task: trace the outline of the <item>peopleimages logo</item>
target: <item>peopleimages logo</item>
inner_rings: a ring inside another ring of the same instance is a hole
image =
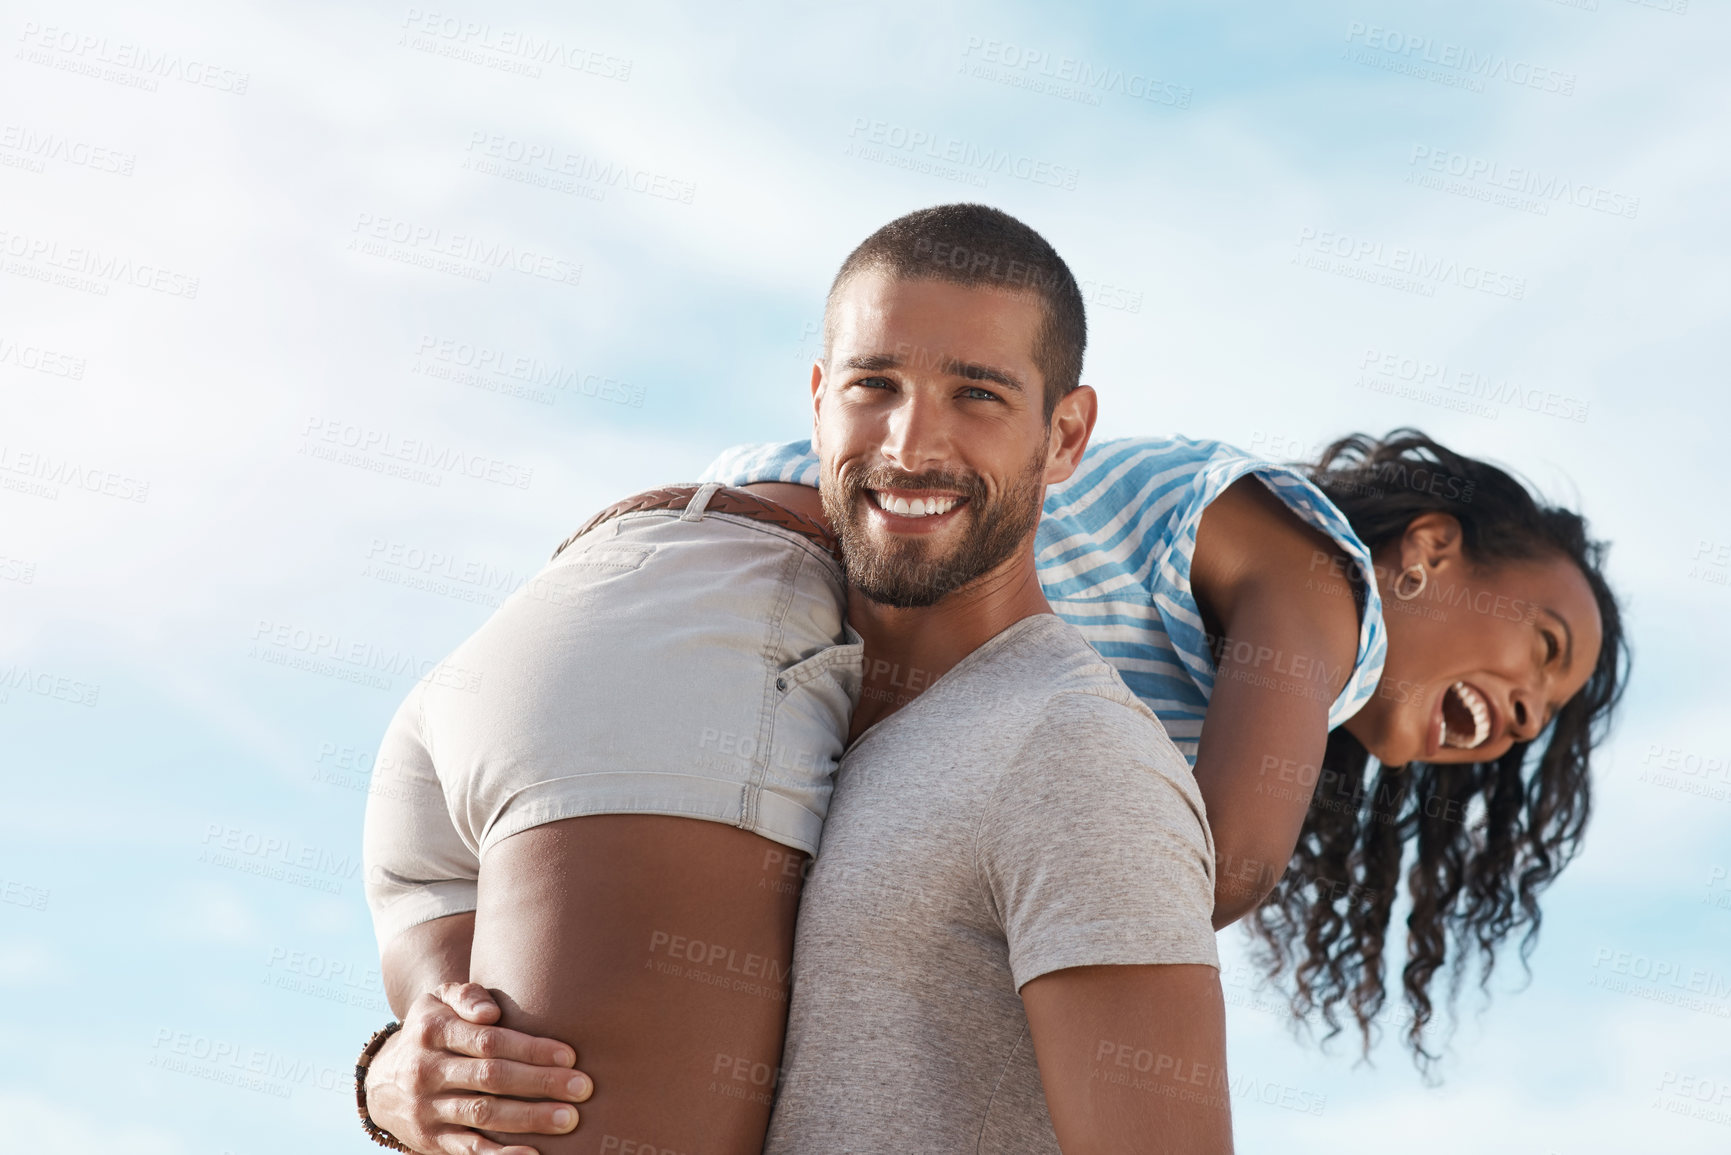
[[[83,380],[86,364],[85,358],[32,345],[27,345],[0,335],[0,364],[10,364],[20,368],[73,380]]]
[[[534,469],[418,438],[403,438],[390,431],[374,429],[339,419],[311,416],[305,419],[302,434],[307,439],[302,448],[320,449],[320,444],[388,462],[424,467],[436,478],[451,473],[514,488],[527,489],[532,481]]]
[[[39,164],[35,171],[41,171],[40,162],[53,161],[123,176],[132,176],[136,155],[100,146],[52,132],[40,132],[15,123],[0,125],[0,150],[18,153]]]
[[[248,1047],[226,1040],[166,1027],[157,1030],[148,1066],[282,1098],[291,1098],[295,1086],[307,1086],[326,1091],[344,1092],[352,1085],[347,1068],[335,1068],[260,1047]]]
[[[1602,947],[1595,951],[1589,986],[1731,1019],[1731,978],[1707,969],[1689,966],[1677,960],[1657,959],[1637,953]]]
[[[1446,361],[1405,355],[1372,347],[1365,350],[1361,358],[1360,370],[1387,380],[1397,380],[1420,389],[1432,389],[1460,395],[1465,398],[1580,423],[1587,421],[1589,402],[1559,392],[1523,386],[1504,377],[1499,378],[1468,367],[1451,367]],[[1362,375],[1358,384],[1373,387]]]
[[[523,354],[480,343],[423,335],[417,349],[413,373],[545,405],[553,405],[560,394],[570,397],[578,396],[635,408],[644,407],[646,387],[584,370],[572,365],[547,362],[528,354]]]
[[[548,142],[527,141],[497,133],[474,131],[467,147],[472,159],[486,159],[604,188],[621,188],[647,196],[688,204],[693,202],[696,183],[589,154],[572,151]]]
[[[132,42],[26,21],[19,37],[30,56],[20,53],[19,58],[54,66],[53,52],[73,65],[67,70],[111,80],[116,69],[132,73],[131,86],[156,92],[158,80],[174,80],[235,95],[246,95],[250,74],[165,50],[160,51]]]
[[[142,503],[148,500],[151,483],[115,471],[87,466],[66,457],[57,457],[51,453],[17,449],[0,443],[0,481],[11,480],[4,475],[12,474],[42,482],[49,492],[42,494],[53,499],[58,498],[58,485],[123,500]]]
[[[30,693],[76,705],[91,707],[97,706],[101,686],[48,671],[37,670],[14,663],[0,669],[0,704],[8,703],[12,691]]]
[[[1506,165],[1498,160],[1425,145],[1414,145],[1409,163],[1414,173],[1433,173],[1457,178],[1463,181],[1529,197],[1542,205],[1561,202],[1610,215],[1634,219],[1640,207],[1640,199],[1599,186],[1575,181],[1528,167]]]
[[[865,159],[882,159],[869,153],[873,147],[953,166],[971,176],[1004,175],[1038,184],[1072,190],[1076,188],[1079,173],[1076,169],[1007,150],[983,146],[947,135],[885,121],[856,116],[850,131],[850,148]]]
[[[1353,20],[1348,26],[1346,42],[1383,53],[1382,59],[1346,50],[1353,61],[1483,91],[1483,81],[1494,80],[1564,96],[1573,95],[1577,79],[1575,74],[1541,66],[1500,53],[1478,51],[1458,44]],[[1434,73],[1437,68],[1446,70],[1459,80]]]
[[[522,30],[409,6],[401,25],[405,32],[399,42],[415,49],[479,63],[510,62],[532,77],[539,77],[542,64],[622,82],[629,81],[634,61],[585,46]]]
[[[250,655],[271,662],[273,651],[279,658],[286,655],[347,666],[352,673],[382,675],[386,677],[408,676],[433,685],[468,692],[479,692],[485,672],[458,666],[448,661],[423,658],[409,652],[332,632],[259,618],[252,636],[253,648]],[[296,663],[278,660],[272,664],[292,665]],[[377,688],[389,688],[388,682]]]
[[[1193,93],[1188,86],[1161,79],[1150,73],[1100,65],[1079,58],[1016,45],[1012,42],[969,36],[959,71],[965,74],[1092,105],[1101,104],[1101,92],[1115,93],[1131,99],[1182,109],[1189,107]]]
[[[1327,230],[1318,230],[1307,226],[1301,228],[1296,243],[1300,248],[1316,254],[1338,258],[1360,265],[1367,265],[1409,278],[1421,284],[1452,284],[1462,288],[1512,300],[1524,300],[1526,278],[1445,257],[1427,254],[1415,248],[1386,245],[1382,242]]]
[[[99,283],[123,284],[186,299],[194,299],[198,296],[199,278],[158,265],[134,261],[130,258],[96,248],[83,246],[64,246],[56,239],[0,228],[0,254],[48,269],[59,269],[74,274],[96,278]]]
[[[583,264],[520,246],[485,239],[473,234],[448,233],[443,229],[401,219],[361,211],[353,228],[349,247],[357,249],[370,242],[375,248],[362,250],[374,255],[389,256],[392,252],[385,246],[396,245],[405,253],[451,258],[470,263],[483,279],[490,279],[489,269],[509,269],[555,283],[575,285],[581,282]]]

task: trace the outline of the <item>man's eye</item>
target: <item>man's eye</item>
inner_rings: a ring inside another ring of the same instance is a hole
[[[1560,647],[1554,634],[1548,631],[1544,633],[1547,651],[1546,660],[1547,664],[1556,659],[1560,652]]]
[[[870,388],[894,388],[894,382],[887,378],[878,376],[857,379],[853,384]]]
[[[964,395],[970,399],[987,400],[992,401],[1001,400],[998,396],[990,391],[980,387],[969,387],[964,390]]]

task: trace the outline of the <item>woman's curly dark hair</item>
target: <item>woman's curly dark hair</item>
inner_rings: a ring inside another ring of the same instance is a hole
[[[1426,1029],[1433,1017],[1432,980],[1446,971],[1451,1012],[1466,972],[1477,959],[1480,989],[1487,989],[1499,945],[1520,929],[1520,960],[1526,969],[1540,926],[1539,895],[1579,851],[1591,804],[1589,759],[1624,688],[1630,658],[1617,603],[1602,573],[1606,545],[1589,538],[1585,521],[1575,512],[1540,504],[1520,481],[1492,465],[1455,453],[1414,429],[1402,428],[1379,440],[1356,434],[1331,443],[1307,471],[1372,552],[1402,536],[1411,520],[1431,511],[1447,512],[1460,521],[1465,559],[1476,566],[1562,554],[1580,566],[1597,604],[1604,637],[1596,666],[1582,689],[1555,713],[1542,751],[1520,742],[1492,763],[1374,765],[1365,747],[1342,727],[1330,735],[1310,810],[1288,871],[1249,921],[1262,966],[1275,978],[1291,969],[1291,1011],[1302,1021],[1319,1014],[1329,1039],[1341,1033],[1343,1009],[1356,1021],[1366,1057],[1374,1040],[1373,1021],[1386,1009],[1385,957],[1391,918],[1403,874],[1411,911],[1406,918],[1407,956],[1401,976],[1408,1021],[1404,1037],[1420,1070],[1429,1075],[1439,1055],[1427,1047]]]

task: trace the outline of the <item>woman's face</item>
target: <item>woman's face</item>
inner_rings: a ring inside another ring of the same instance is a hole
[[[1459,521],[1445,513],[1430,513],[1413,520],[1402,539],[1385,545],[1374,557],[1388,637],[1386,666],[1374,697],[1344,726],[1382,763],[1470,763],[1496,760],[1516,742],[1535,739],[1554,714],[1586,683],[1597,661],[1602,640],[1601,622],[1591,588],[1577,564],[1560,554],[1478,568],[1462,556]],[[1425,568],[1424,590],[1407,601],[1396,596],[1397,588],[1411,594],[1418,575],[1401,573],[1418,564]]]

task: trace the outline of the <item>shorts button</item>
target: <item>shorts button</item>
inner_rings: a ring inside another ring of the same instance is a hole
[[[777,691],[785,691],[787,688],[787,681],[785,677],[777,677],[775,684]]]

